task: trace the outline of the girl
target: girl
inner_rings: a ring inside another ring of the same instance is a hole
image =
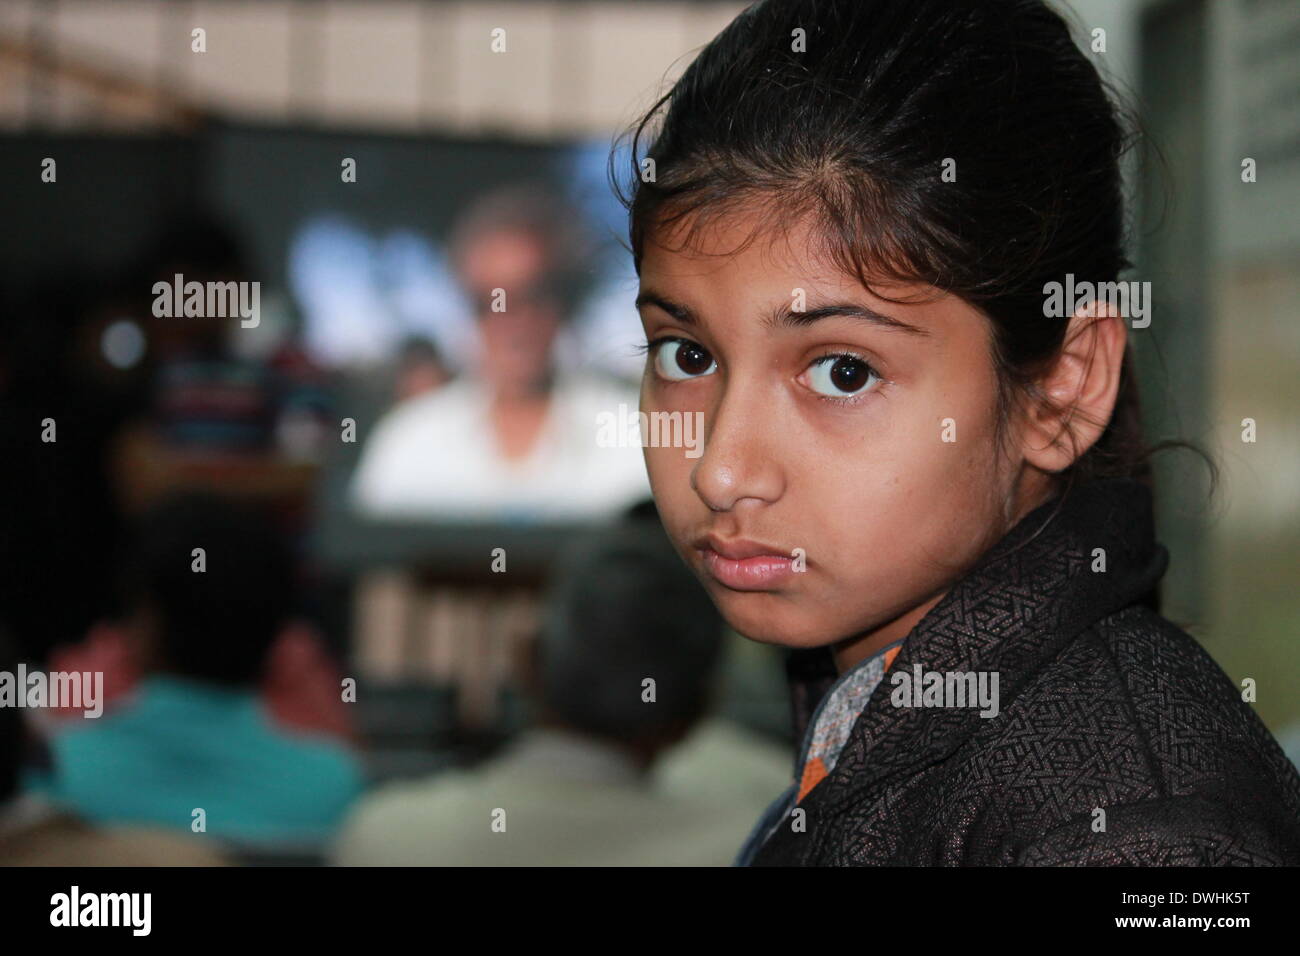
[[[696,457],[665,446],[644,449],[652,488],[666,530],[731,625],[750,639],[789,647],[799,750],[793,783],[759,822],[737,862],[751,864],[1300,864],[1300,776],[1230,680],[1191,637],[1158,615],[1157,585],[1169,556],[1153,539],[1152,500],[1123,297],[1115,292],[1125,259],[1120,158],[1129,142],[1097,73],[1059,16],[1038,0],[769,0],[751,6],[714,39],[634,130],[630,231],[647,352],[641,411],[702,415],[707,443]],[[1107,290],[1059,308],[1063,288]],[[643,155],[639,147],[654,119],[661,121]]]

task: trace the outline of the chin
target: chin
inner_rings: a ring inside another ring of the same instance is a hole
[[[714,589],[711,596],[730,627],[746,638],[761,643],[800,649],[824,646],[834,642],[843,634],[797,602],[770,592],[735,593],[730,591],[720,594]]]

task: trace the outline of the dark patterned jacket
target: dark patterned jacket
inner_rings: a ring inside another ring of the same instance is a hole
[[[1134,480],[1109,479],[1083,485],[1030,513],[940,600],[910,634],[859,716],[831,772],[795,808],[792,790],[761,821],[737,862],[764,865],[1300,865],[1300,776],[1234,683],[1193,638],[1150,609],[1169,554],[1155,542],[1150,491]],[[999,673],[1000,713],[982,718],[977,708],[893,706],[891,675],[920,663],[926,671]],[[815,706],[836,675],[827,649],[793,652],[790,663],[797,739],[803,739]],[[1104,549],[1105,571],[1095,570],[1097,549]]]

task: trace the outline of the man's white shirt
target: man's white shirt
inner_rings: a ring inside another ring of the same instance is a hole
[[[352,479],[351,500],[357,509],[371,518],[446,518],[476,520],[576,520],[611,513],[651,496],[641,448],[628,442],[618,447],[602,447],[598,442],[600,414],[617,414],[621,405],[635,410],[639,400],[634,388],[585,376],[560,376],[554,387],[548,414],[536,443],[525,458],[510,461],[501,455],[489,416],[489,394],[481,383],[468,377],[451,383],[434,392],[402,401],[381,418],[365,443],[360,463]]]

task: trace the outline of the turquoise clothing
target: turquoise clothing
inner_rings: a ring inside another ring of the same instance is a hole
[[[97,719],[76,718],[50,742],[53,769],[47,777],[29,780],[29,785],[93,823],[152,824],[190,831],[201,809],[207,834],[239,842],[312,843],[327,840],[365,784],[360,765],[348,749],[325,738],[293,732],[274,725],[255,692],[167,676],[153,676],[141,681],[131,701]]]

